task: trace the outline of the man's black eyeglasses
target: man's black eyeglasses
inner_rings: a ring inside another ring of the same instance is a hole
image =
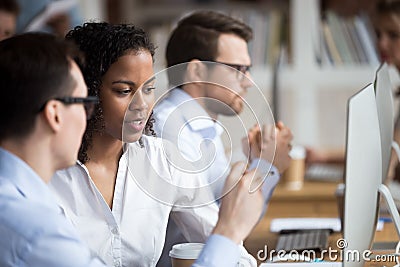
[[[87,97],[63,97],[55,98],[55,100],[57,100],[67,105],[74,104],[78,104],[82,103],[84,106],[86,112],[87,118],[88,121],[92,116],[94,111],[95,106],[99,101],[98,102],[98,97],[93,96],[89,96]]]
[[[219,63],[233,68],[243,73],[244,74],[250,70],[251,66],[252,65],[243,65],[233,64],[222,62],[216,61],[214,62]]]
[[[55,98],[53,99],[61,102],[66,105],[75,104],[83,104],[86,112],[87,120],[89,120],[92,116],[94,111],[95,105],[99,102],[98,97],[94,96],[90,96],[86,97],[61,97]],[[41,112],[45,108],[47,101],[46,102],[46,103],[41,107],[39,111]]]
[[[224,62],[216,61],[210,61],[213,62],[228,66],[235,69],[243,74],[245,74],[250,71],[251,65],[245,65],[233,64]],[[238,75],[238,79],[243,81],[244,75]]]

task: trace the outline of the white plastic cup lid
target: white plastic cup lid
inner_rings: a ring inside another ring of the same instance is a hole
[[[296,145],[294,145],[289,153],[290,157],[293,159],[305,159],[306,155],[306,150],[304,146]]]
[[[174,245],[169,253],[169,256],[174,258],[181,259],[197,259],[200,254],[201,250],[203,249],[204,245],[203,243],[181,243],[183,244],[178,244]]]

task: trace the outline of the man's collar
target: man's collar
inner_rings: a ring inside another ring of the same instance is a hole
[[[211,118],[204,108],[198,103],[198,101],[183,90],[179,88],[174,88],[176,89],[171,90],[170,95],[174,100],[174,104],[176,104],[185,120],[189,126],[193,131],[206,131],[210,128],[214,129],[217,133],[215,121]]]
[[[54,198],[49,190],[48,186],[38,174],[24,161],[12,153],[0,147],[0,175],[1,179],[5,179],[12,183],[23,196],[31,201],[43,203],[47,203],[49,206],[54,205]]]

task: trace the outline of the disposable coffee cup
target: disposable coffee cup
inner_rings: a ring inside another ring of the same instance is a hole
[[[292,147],[291,151],[289,153],[291,160],[290,164],[287,170],[283,173],[282,180],[285,186],[289,190],[299,190],[303,187],[305,172],[305,163],[306,151],[303,146],[296,145]]]
[[[200,254],[201,250],[203,249],[204,245],[203,243],[181,243],[183,244],[178,244],[174,245],[169,253],[169,255],[171,258],[172,266],[175,267],[189,267],[193,264]]]

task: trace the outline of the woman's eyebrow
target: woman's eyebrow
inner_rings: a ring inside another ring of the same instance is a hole
[[[127,80],[116,80],[118,81],[113,81],[112,84],[116,84],[121,83],[129,85],[133,87],[135,86],[135,83],[131,81]]]
[[[147,85],[155,80],[155,76],[152,77],[143,84],[143,85]]]

